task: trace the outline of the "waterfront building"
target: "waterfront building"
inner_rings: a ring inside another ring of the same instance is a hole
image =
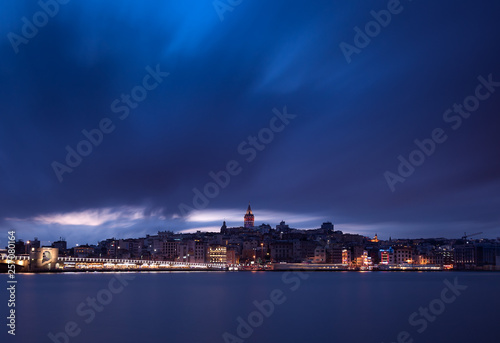
[[[257,247],[259,246],[259,242],[255,237],[254,239],[248,240],[243,241],[242,246],[242,259],[245,261],[251,261],[255,259]]]
[[[197,240],[187,240],[189,241],[180,242],[177,246],[178,252],[178,259],[180,262],[195,263],[205,263],[207,258],[207,246],[204,242]]]
[[[327,246],[326,253],[326,263],[333,264],[341,264],[342,262],[342,257],[343,247],[339,245],[335,244],[334,244]]]
[[[117,247],[120,251],[121,256],[125,256],[127,255],[131,258],[139,258],[141,255],[142,247],[143,243],[136,239],[121,239],[117,241]]]
[[[454,259],[455,265],[459,268],[468,268],[472,266],[475,266],[476,262],[476,247],[472,244],[468,244],[464,245],[458,245],[454,247]]]
[[[180,242],[178,241],[166,241],[164,242],[163,243],[163,247],[162,252],[164,256],[164,258],[168,261],[175,261],[179,255],[178,253],[178,249]]]
[[[323,246],[317,246],[315,249],[313,263],[322,263],[322,264],[326,263],[327,257],[326,248]]]
[[[476,246],[477,266],[484,266],[482,267],[491,266],[496,266],[496,259],[500,254],[500,244],[481,243],[477,243]]]
[[[272,262],[293,262],[293,242],[287,241],[276,241],[270,244],[270,254]]]
[[[342,264],[350,264],[352,260],[351,255],[351,251],[348,249],[343,249],[342,252]]]
[[[381,249],[379,250],[380,258],[380,264],[388,265],[389,264],[394,264],[394,251],[392,248],[389,248],[385,249]]]
[[[303,262],[313,260],[315,254],[315,250],[319,243],[318,242],[304,239],[294,239],[293,242],[293,258],[295,262]]]
[[[398,247],[394,248],[395,262],[397,264],[409,264],[413,263],[413,255],[412,248],[404,246],[405,247]]]
[[[226,247],[226,262],[229,264],[238,264],[240,263],[239,258],[239,256],[236,250],[232,249],[227,249]]]
[[[227,248],[224,246],[210,246],[208,249],[208,259],[210,263],[227,263]]]

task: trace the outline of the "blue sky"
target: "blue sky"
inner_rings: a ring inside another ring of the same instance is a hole
[[[0,228],[17,230],[20,238],[38,237],[45,242],[66,236],[70,243],[92,243],[110,237],[135,237],[166,229],[175,231],[218,229],[225,218],[229,225],[241,225],[248,201],[252,203],[257,223],[277,224],[283,219],[296,228],[316,228],[324,221],[331,221],[341,230],[382,237],[460,237],[466,232],[484,231],[483,237],[499,237],[500,165],[498,157],[500,90],[494,91],[454,130],[442,117],[446,110],[474,95],[480,76],[500,81],[500,27],[497,20],[500,6],[496,1],[401,1],[398,12],[348,62],[339,46],[342,42],[355,46],[356,27],[365,32],[366,24],[375,20],[370,11],[386,10],[390,1],[355,2],[349,1],[243,1],[220,18],[211,1],[152,1],[145,3],[126,1],[73,1],[59,5],[56,13],[29,38],[23,37],[23,26],[34,21],[42,8],[35,2],[3,2],[0,6],[0,104]],[[384,173],[398,174],[399,156],[407,159],[417,147],[413,141],[429,139],[436,128],[442,128],[447,137],[405,180],[390,187]],[[106,117],[114,127],[71,172],[62,173],[62,183],[54,170],[54,162],[66,165],[67,146],[76,150],[80,141],[88,139],[81,132],[97,129]],[[193,203],[194,189],[201,191],[212,181],[210,174],[226,170],[230,161],[236,161],[240,172],[231,176],[227,185],[198,207]],[[136,101],[124,120],[110,105],[135,92]],[[156,69],[168,74],[153,89],[140,93],[146,76]],[[284,109],[295,116],[279,131],[269,131],[271,122]],[[249,148],[252,136],[266,140],[253,147],[256,157],[249,162],[239,147]],[[13,34],[24,38],[26,43],[13,43]],[[179,210],[181,203],[195,210],[190,213]]]

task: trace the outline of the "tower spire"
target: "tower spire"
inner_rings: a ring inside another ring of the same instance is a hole
[[[244,227],[246,228],[250,228],[254,227],[254,216],[251,209],[250,203],[249,201],[248,207],[246,213],[244,217]]]

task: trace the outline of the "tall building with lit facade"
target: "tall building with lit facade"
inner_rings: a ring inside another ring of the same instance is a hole
[[[222,246],[216,245],[218,246],[210,246],[208,249],[208,261],[211,263],[227,263],[227,248],[226,246]]]
[[[386,249],[380,249],[379,251],[380,257],[379,255],[380,260],[380,264],[386,264],[384,265],[393,264],[394,262],[394,250],[390,247]]]
[[[342,264],[346,264],[344,265],[350,264],[352,259],[351,256],[351,251],[347,249],[343,249],[342,252]]]
[[[250,202],[249,204],[246,213],[244,217],[244,227],[247,228],[253,228],[254,226],[254,216],[251,209]]]

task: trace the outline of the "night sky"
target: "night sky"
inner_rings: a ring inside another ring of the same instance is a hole
[[[382,238],[435,237],[461,237],[463,233],[484,232],[480,237],[500,237],[500,30],[498,1],[376,1],[266,1],[262,0],[180,1],[72,1],[47,8],[48,16],[35,1],[2,1],[0,5],[0,229],[16,229],[18,238],[31,239],[36,236],[44,243],[64,237],[72,244],[95,243],[108,237],[139,237],[161,230],[183,231],[218,230],[225,219],[230,226],[240,226],[250,200],[257,224],[268,223],[273,226],[284,220],[294,228],[318,228],[323,221],[332,221],[338,230]],[[6,245],[7,233],[0,237],[1,246]],[[210,173],[220,175],[217,186]],[[370,23],[377,16],[382,24]],[[420,150],[415,140],[425,145]]]

